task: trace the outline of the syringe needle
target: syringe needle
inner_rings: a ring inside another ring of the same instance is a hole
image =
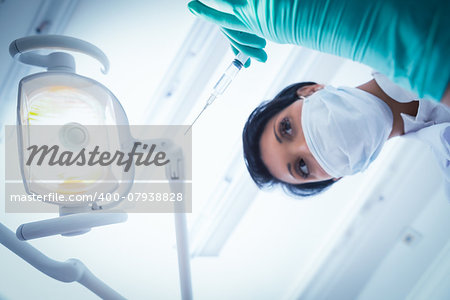
[[[206,109],[206,108],[214,102],[216,98],[216,96],[213,92],[213,94],[211,94],[202,110],[201,111],[197,116],[193,122],[190,126],[186,131],[184,135],[186,135],[193,126],[194,124],[201,115]]]
[[[185,135],[190,131],[194,124],[200,116],[205,110],[208,105],[205,105],[203,109],[201,111],[197,116],[193,122],[185,132],[184,135]]]
[[[225,71],[220,78],[213,88],[213,91],[207,101],[206,104],[202,110],[197,116],[193,122],[187,130],[186,129],[185,136],[189,131],[197,120],[207,107],[212,104],[219,95],[222,95],[231,82],[249,58],[246,54],[239,53],[230,65]]]

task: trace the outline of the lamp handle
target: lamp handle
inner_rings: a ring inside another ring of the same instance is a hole
[[[32,52],[34,51],[44,49],[55,49],[78,52],[91,56],[100,62],[103,66],[102,72],[105,74],[109,71],[109,61],[104,52],[94,45],[88,42],[76,38],[59,35],[35,35],[14,40],[9,47],[10,56],[24,63],[32,65],[50,68],[54,66],[51,55],[43,55]],[[70,61],[64,61],[63,64],[67,62],[69,70],[72,66]],[[72,59],[72,64],[74,59],[70,56]]]

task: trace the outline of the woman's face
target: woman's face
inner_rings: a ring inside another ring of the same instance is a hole
[[[313,156],[306,143],[301,124],[303,100],[298,100],[291,104],[269,120],[262,134],[260,141],[260,147],[263,162],[273,176],[282,181],[293,184],[297,184],[327,180],[333,178],[324,171]],[[316,91],[323,88],[323,85],[316,84],[304,87],[298,90],[297,95],[307,97]]]

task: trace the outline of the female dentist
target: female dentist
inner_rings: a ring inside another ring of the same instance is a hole
[[[201,0],[188,3],[189,9],[195,14],[220,25],[234,48],[260,61],[265,61],[267,56],[263,49],[265,45],[265,39],[280,43],[295,44],[358,61],[374,68],[402,87],[417,94],[421,98],[431,99],[450,105],[450,60],[448,56],[450,52],[450,1],[434,0],[385,0],[381,1],[341,0],[337,1],[329,0]]]
[[[310,82],[297,83],[283,89],[273,100],[264,102],[253,111],[244,127],[243,136],[244,158],[251,177],[260,188],[279,185],[289,194],[296,196],[311,196],[325,190],[341,177],[364,171],[378,155],[387,139],[401,135],[421,140],[431,147],[445,178],[450,200],[450,108],[440,103],[424,100],[394,84],[386,76],[374,72],[372,80],[355,88],[347,87],[336,88]]]

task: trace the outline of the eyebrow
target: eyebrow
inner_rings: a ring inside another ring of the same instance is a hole
[[[277,141],[281,144],[282,142],[281,138],[277,135],[276,129],[275,127],[275,123],[274,121],[273,130],[273,131]]]
[[[289,162],[287,165],[288,170],[292,177],[296,178],[293,174],[292,170],[291,169],[291,165]]]
[[[282,142],[281,138],[277,135],[275,126],[275,122],[273,126],[273,131],[277,141],[280,143],[282,143]],[[293,178],[296,178],[296,175],[295,177],[292,171],[292,168],[290,163],[288,163],[287,166],[287,168],[289,172]]]

